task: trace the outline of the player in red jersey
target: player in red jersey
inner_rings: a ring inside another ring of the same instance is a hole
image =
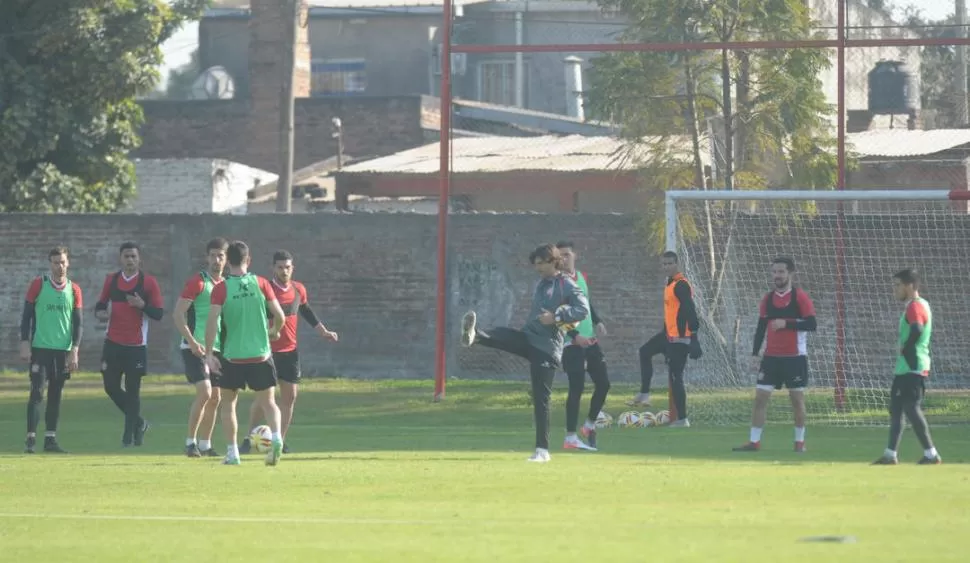
[[[773,390],[779,390],[784,386],[788,388],[794,416],[795,430],[794,451],[804,452],[806,412],[804,394],[809,378],[807,358],[807,335],[817,329],[816,313],[813,302],[804,291],[792,285],[792,276],[795,270],[793,258],[779,257],[772,261],[771,270],[775,290],[765,295],[760,304],[760,317],[754,338],[752,362],[752,368],[762,374],[757,381],[755,401],[749,442],[742,446],[734,448],[734,451],[756,451],[760,449],[761,436],[766,419],[767,409]],[[767,336],[763,359],[759,357],[762,344]]]
[[[39,407],[44,397],[44,387],[47,386],[47,405],[45,415],[46,430],[43,451],[49,453],[68,453],[57,444],[56,433],[59,418],[61,398],[64,385],[78,366],[78,352],[82,331],[82,292],[78,285],[66,276],[69,264],[68,251],[65,247],[55,247],[49,252],[50,274],[35,278],[28,288],[21,323],[20,357],[30,363],[30,392],[27,408],[27,434],[24,453],[33,454],[36,446],[36,431],[39,420]]]
[[[284,441],[283,453],[289,453],[286,435],[292,419],[301,373],[297,344],[298,315],[304,319],[323,339],[335,342],[340,338],[337,333],[329,330],[317,317],[310,307],[305,286],[301,283],[292,279],[293,269],[293,256],[289,251],[281,250],[274,253],[274,276],[271,284],[274,292],[286,316],[286,320],[278,340],[271,342],[274,362],[276,366],[281,396],[280,406],[282,422],[282,434]],[[262,411],[254,400],[250,410],[250,428],[254,428],[258,423]],[[247,436],[240,446],[240,453],[249,453],[252,446]]]
[[[142,446],[144,435],[151,425],[140,416],[140,393],[141,379],[147,372],[147,349],[148,319],[161,320],[163,316],[163,298],[156,278],[140,271],[140,248],[135,242],[125,242],[120,247],[121,270],[107,275],[95,309],[97,319],[108,323],[102,357],[101,370],[105,392],[125,415],[125,423],[122,442],[123,447]],[[124,375],[124,390],[121,382]]]

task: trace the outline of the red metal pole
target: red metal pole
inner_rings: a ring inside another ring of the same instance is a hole
[[[840,412],[845,409],[846,380],[845,305],[845,283],[844,214],[843,201],[838,204],[836,239],[836,341],[834,373],[835,379],[835,394],[834,398],[836,410]],[[846,163],[845,142],[846,131],[845,82],[845,52],[847,40],[846,35],[846,0],[838,0],[838,18],[837,31],[839,44],[837,48],[837,94],[838,98],[837,151],[837,190],[845,190]]]
[[[437,283],[435,351],[435,371],[434,402],[444,399],[446,378],[447,286],[447,237],[450,191],[450,143],[452,100],[451,79],[452,0],[445,0],[443,4],[442,44],[441,55],[440,116],[440,184],[438,214]]]
[[[970,45],[970,38],[897,38],[875,39],[844,39],[846,27],[844,24],[838,27],[841,39],[778,41],[687,42],[681,43],[627,43],[518,45],[512,44],[490,45],[453,45],[452,52],[458,53],[499,53],[578,52],[661,52],[792,49],[811,48],[837,48],[884,47],[889,46],[904,47]]]

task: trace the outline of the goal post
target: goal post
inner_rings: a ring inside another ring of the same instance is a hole
[[[815,303],[819,329],[808,337],[810,380],[806,398],[810,422],[841,425],[885,424],[886,400],[892,377],[901,304],[894,301],[891,291],[893,274],[904,268],[917,268],[923,277],[921,294],[928,299],[934,313],[933,368],[927,395],[927,412],[933,422],[951,422],[947,416],[970,405],[970,369],[965,368],[970,331],[970,300],[964,287],[970,276],[970,192],[963,190],[849,190],[845,191],[767,190],[763,191],[673,190],[665,193],[665,249],[678,253],[683,270],[693,285],[705,355],[688,366],[690,418],[725,424],[745,423],[750,415],[752,391],[756,377],[750,361],[760,299],[770,290],[770,260],[787,255],[795,260],[794,284],[808,293]],[[768,420],[772,422],[791,422],[787,397],[773,400]]]

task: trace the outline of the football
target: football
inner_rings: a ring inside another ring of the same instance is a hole
[[[668,410],[662,410],[655,414],[656,425],[667,425],[670,421],[670,416]]]
[[[622,428],[630,428],[639,426],[640,422],[640,413],[633,411],[627,411],[619,415],[617,422],[618,426]]]
[[[652,412],[648,411],[643,411],[645,412],[640,413],[640,426],[645,428],[658,425],[657,424],[656,416]]]
[[[575,329],[579,324],[579,322],[558,322],[557,327],[564,332],[568,332]],[[565,308],[568,308],[568,305],[562,305],[556,309],[555,313],[558,315],[559,312]]]
[[[250,441],[253,447],[260,453],[267,453],[272,447],[272,433],[270,429],[267,425],[261,425],[252,429],[250,436]]]
[[[612,426],[613,422],[613,417],[604,411],[600,411],[595,422],[596,429],[608,428]]]

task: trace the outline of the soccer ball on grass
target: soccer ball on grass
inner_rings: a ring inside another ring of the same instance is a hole
[[[250,442],[255,449],[260,453],[267,453],[272,447],[272,433],[270,428],[266,425],[261,425],[252,429],[250,436]]]

